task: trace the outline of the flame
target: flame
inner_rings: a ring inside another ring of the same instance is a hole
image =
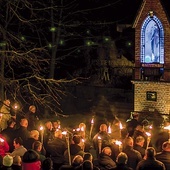
[[[62,134],[65,135],[67,134],[67,131],[63,131]]]
[[[94,118],[92,118],[91,123],[92,124],[94,124]]]
[[[116,145],[121,146],[122,144],[122,142],[117,140],[115,142]]]
[[[98,140],[101,140],[101,138],[102,137],[98,136]]]
[[[165,127],[163,128],[165,129],[170,130],[170,125],[169,125]]]
[[[0,138],[0,142],[4,142],[4,139]]]
[[[108,133],[111,134],[111,129],[110,124],[108,128]]]
[[[44,128],[43,127],[43,126],[40,126],[39,130],[40,129],[41,132]]]
[[[146,131],[146,134],[149,138],[151,135],[151,133],[147,132]]]
[[[119,124],[120,130],[123,129],[122,123],[120,122]]]

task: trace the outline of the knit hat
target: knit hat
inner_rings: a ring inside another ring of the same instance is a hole
[[[13,163],[13,157],[9,155],[7,155],[3,157],[3,165],[6,166],[10,167]]]

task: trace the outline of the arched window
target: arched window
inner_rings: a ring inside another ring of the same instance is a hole
[[[162,24],[158,18],[154,15],[149,15],[144,21],[141,30],[141,52],[140,57],[141,63],[143,63],[156,64],[154,63],[164,64],[164,32]]]

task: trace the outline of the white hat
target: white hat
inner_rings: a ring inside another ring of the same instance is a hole
[[[13,157],[9,155],[7,155],[3,157],[3,165],[6,166],[10,167],[13,163]]]

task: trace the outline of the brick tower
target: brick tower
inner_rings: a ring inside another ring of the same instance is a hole
[[[139,10],[133,26],[135,29],[135,58],[134,79],[132,82],[134,86],[134,111],[152,114],[154,111],[163,115],[169,115],[170,111],[170,24],[167,13],[165,11],[165,4],[163,4],[163,0],[143,0],[143,1]]]

